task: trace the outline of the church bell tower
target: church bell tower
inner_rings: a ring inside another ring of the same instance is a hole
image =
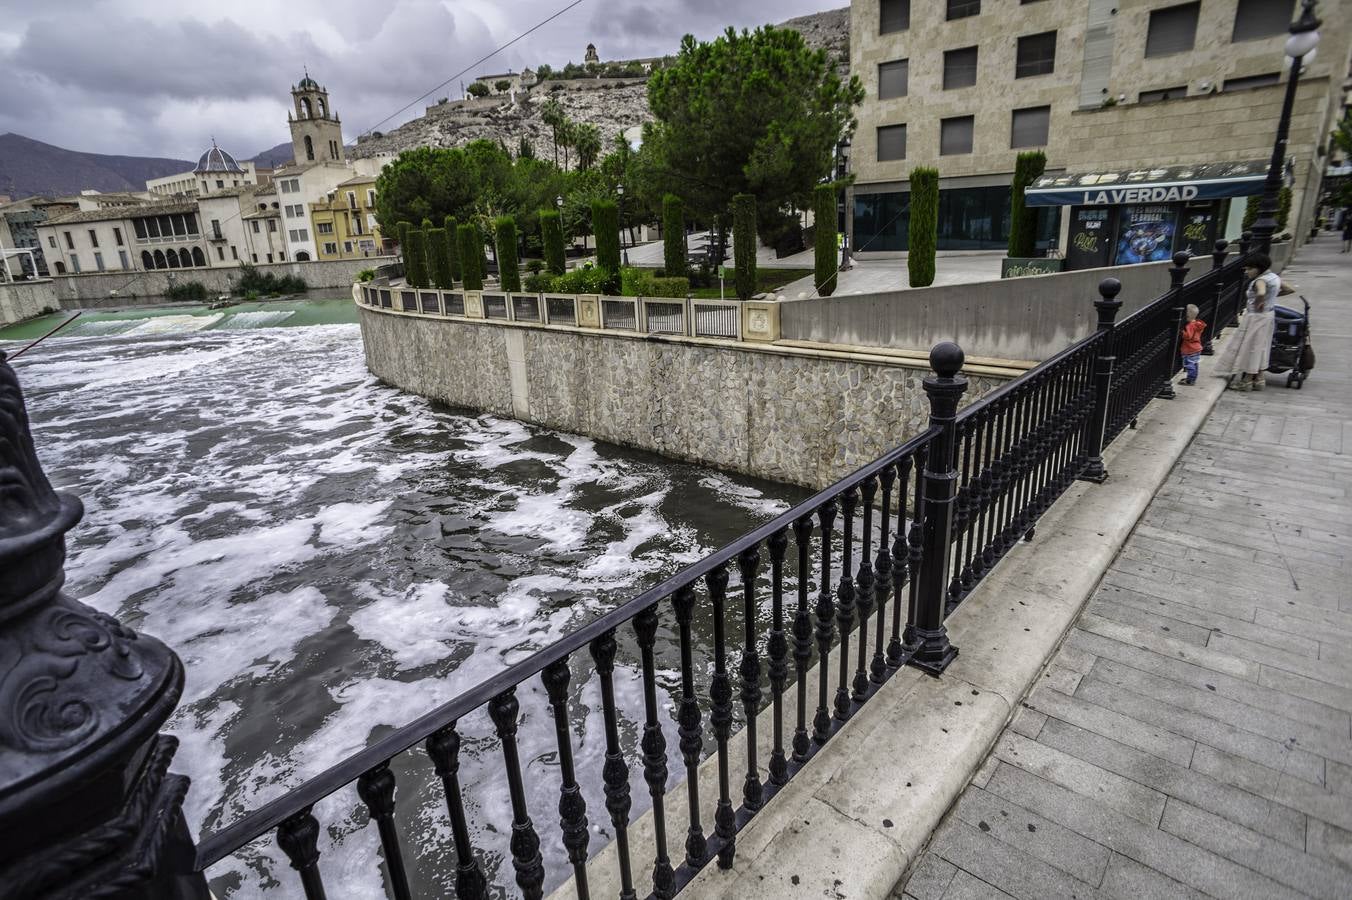
[[[327,91],[308,75],[306,70],[304,77],[292,90],[294,112],[287,113],[292,139],[294,162],[303,165],[311,162],[328,161],[345,161],[340,119],[330,106]]]

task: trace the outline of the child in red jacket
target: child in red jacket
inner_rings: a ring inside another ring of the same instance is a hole
[[[1180,353],[1186,374],[1185,385],[1194,385],[1197,379],[1202,348],[1202,335],[1207,324],[1198,318],[1199,308],[1194,304],[1190,304],[1185,308],[1186,322],[1181,331]]]

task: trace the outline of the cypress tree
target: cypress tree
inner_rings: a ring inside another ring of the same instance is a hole
[[[684,236],[684,220],[682,200],[676,195],[669,193],[663,197],[663,223],[664,267],[666,277],[683,277],[686,271],[686,256]]]
[[[424,231],[429,230],[434,227],[434,223],[432,221],[429,217],[425,217],[423,221],[421,226]]]
[[[408,236],[413,227],[411,223],[407,221],[399,221],[396,226],[397,232],[397,238],[401,255],[406,254],[408,245]]]
[[[735,289],[739,298],[745,301],[751,299],[756,290],[757,274],[756,259],[757,241],[755,196],[750,194],[736,194],[732,199],[733,236],[735,272]]]
[[[832,185],[824,184],[814,187],[815,271],[814,280],[818,296],[827,297],[834,293],[837,285],[837,266],[836,191]]]
[[[448,215],[444,219],[444,230],[451,276],[454,281],[462,281],[462,276],[458,243],[458,220],[453,216]]]
[[[518,234],[515,221],[511,216],[501,216],[494,223],[496,243],[496,252],[499,269],[499,276],[502,289],[509,292],[518,292],[522,291],[517,244]]]
[[[565,274],[565,255],[564,242],[560,214],[554,210],[541,210],[540,215],[540,223],[542,232],[546,269],[548,273],[558,276]]]
[[[426,233],[421,229],[411,229],[408,233],[409,242],[405,254],[406,278],[408,285],[417,288],[424,288],[430,285],[427,268],[427,254]]]
[[[922,287],[932,285],[935,275],[935,260],[937,240],[937,216],[939,196],[938,182],[939,174],[937,168],[917,167],[910,174],[910,207],[908,267],[910,287]]]
[[[1046,157],[1042,151],[1019,152],[1016,161],[1016,167],[1011,186],[1011,221],[1007,256],[1012,257],[1032,257],[1035,251],[1036,237],[1036,213],[1028,209],[1025,202],[1025,190],[1045,171]]]
[[[597,200],[592,203],[592,221],[596,244],[597,267],[607,273],[607,293],[618,293],[620,280],[621,253],[619,235],[618,206],[613,200]]]
[[[427,247],[429,258],[429,272],[433,287],[445,290],[453,288],[454,284],[450,266],[449,247],[445,230],[440,228],[433,228],[426,231]]]
[[[457,230],[459,250],[463,273],[463,282],[465,290],[483,290],[483,277],[479,269],[482,253],[477,227],[470,223],[466,223],[458,226]]]

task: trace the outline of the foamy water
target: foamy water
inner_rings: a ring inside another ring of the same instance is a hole
[[[644,589],[786,507],[794,492],[493,417],[462,414],[381,386],[365,372],[357,327],[259,328],[282,321],[270,311],[254,315],[248,329],[176,330],[166,324],[113,336],[50,340],[16,366],[27,393],[39,452],[55,484],[82,496],[87,516],[70,536],[69,589],[76,597],[168,642],[187,665],[187,690],[170,728],[183,742],[174,768],[193,778],[186,811],[195,834],[209,834]],[[422,897],[449,894],[454,862],[441,789],[423,752],[398,757],[398,819],[414,883]],[[478,849],[500,890],[514,895],[507,844],[511,816],[499,749],[483,711],[462,719],[462,776]],[[376,834],[350,786],[320,804],[322,867],[332,897],[385,897]],[[521,685],[521,747],[533,815],[541,831],[551,885],[568,872],[556,837],[558,776],[553,732],[543,689],[537,679]],[[593,827],[593,851],[611,837],[600,782],[603,737],[598,686],[586,658],[574,660],[574,748]],[[299,884],[269,835],[212,869],[213,888],[221,898],[299,896]],[[615,683],[625,741],[635,752],[643,705],[631,632],[624,632]],[[675,649],[663,629],[658,677],[666,693],[678,687]],[[668,724],[670,770],[681,771],[674,724]],[[638,765],[632,778],[636,812],[647,798]]]

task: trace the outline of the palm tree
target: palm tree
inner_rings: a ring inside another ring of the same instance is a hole
[[[603,145],[601,135],[598,128],[592,124],[577,124],[573,130],[572,141],[577,151],[578,168],[583,171],[589,169],[595,162],[599,155]]]
[[[554,147],[554,161],[557,168],[558,165],[558,154],[560,129],[567,120],[561,106],[556,99],[551,97],[546,100],[542,107],[541,118],[544,123],[551,128]]]
[[[556,143],[564,148],[564,170],[568,169],[569,164],[568,155],[568,149],[575,145],[575,138],[578,125],[565,117],[556,128]]]

